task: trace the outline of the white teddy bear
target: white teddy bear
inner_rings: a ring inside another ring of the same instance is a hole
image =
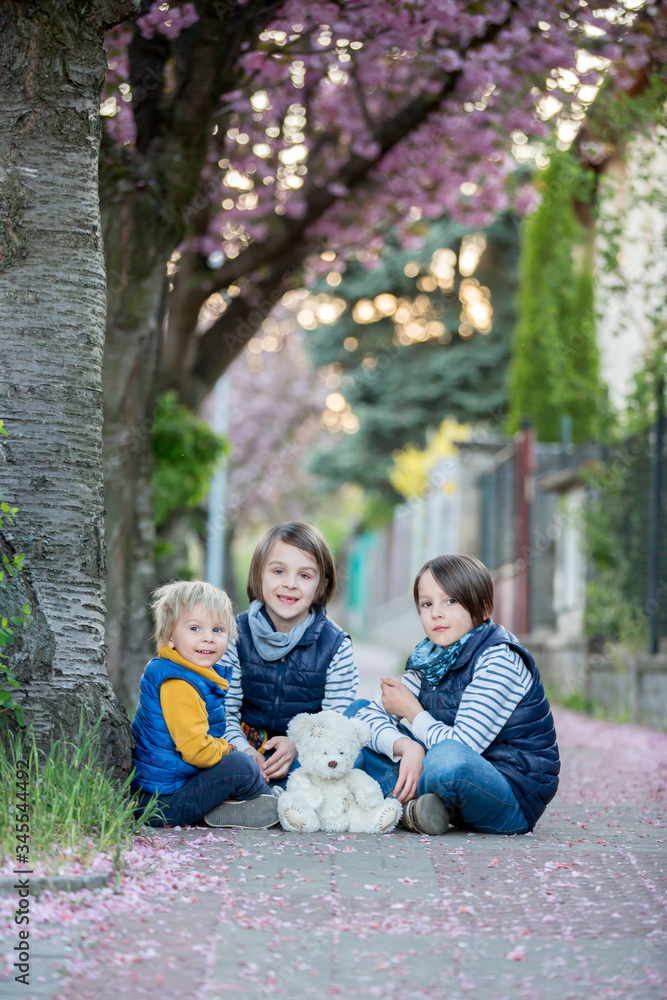
[[[402,815],[402,804],[395,799],[384,799],[380,785],[362,770],[353,767],[360,750],[370,739],[369,727],[360,720],[331,711],[324,711],[317,714],[301,714],[294,717],[288,727],[287,734],[296,746],[300,767],[289,776],[286,790],[278,799],[279,818],[284,829],[293,832],[311,833],[321,830],[331,833],[384,833],[393,830]]]

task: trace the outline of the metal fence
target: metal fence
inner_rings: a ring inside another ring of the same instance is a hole
[[[649,573],[651,561],[659,547],[659,563],[661,574],[657,589],[657,633],[660,638],[667,639],[667,507],[663,500],[657,521],[652,518],[652,512],[655,466],[656,429],[655,425],[605,450],[602,463],[603,473],[599,495],[602,499],[609,498],[610,509],[607,514],[613,536],[618,540],[619,551],[611,554],[618,577],[618,587],[631,610],[647,615],[650,609],[649,594]],[[667,497],[667,444],[663,439],[660,469],[662,498]]]

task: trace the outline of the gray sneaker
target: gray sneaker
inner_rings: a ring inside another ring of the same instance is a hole
[[[205,822],[211,827],[236,827],[255,830],[267,828],[278,824],[277,796],[265,793],[249,800],[228,800],[221,803],[204,816]]]
[[[438,795],[431,793],[427,793],[411,800],[405,805],[402,818],[400,822],[405,828],[413,832],[430,835],[440,835],[447,832],[451,816],[451,812],[445,805]]]

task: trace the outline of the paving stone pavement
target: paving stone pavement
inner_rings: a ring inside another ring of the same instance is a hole
[[[339,836],[196,829],[156,832],[147,856],[155,860],[138,868],[119,891],[51,895],[37,911],[30,987],[0,980],[0,995],[8,1000],[33,997],[102,1000],[130,997],[199,998],[341,1000],[348,997],[411,1000],[664,1000],[667,995],[665,811],[655,747],[667,763],[666,736],[557,713],[564,767],[561,791],[530,836],[506,838],[452,831],[443,837],[422,837],[400,830],[387,836]]]
[[[530,837],[502,838],[453,832],[436,839],[400,832],[386,837],[312,835],[301,838],[282,832],[219,831],[211,842],[204,830],[184,831],[182,842],[199,847],[197,860],[187,862],[203,875],[225,868],[222,884],[190,894],[171,893],[154,899],[151,913],[121,912],[90,926],[61,927],[33,953],[33,989],[3,984],[2,997],[66,996],[72,1000],[105,1000],[158,993],[162,997],[328,998],[365,997],[500,1000],[507,998],[665,1000],[665,871],[664,830],[632,812],[592,806],[553,810]],[[64,950],[78,955],[72,978],[62,976]]]

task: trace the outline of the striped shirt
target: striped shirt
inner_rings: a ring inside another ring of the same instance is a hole
[[[414,738],[424,744],[427,750],[444,740],[453,739],[460,741],[480,753],[491,744],[531,686],[531,674],[518,653],[503,644],[489,649],[481,655],[474,669],[473,678],[464,690],[452,727],[439,722],[427,711],[419,712],[411,726]],[[399,717],[391,715],[383,709],[381,697],[359,712],[359,718],[369,724],[371,731],[370,747],[395,761],[399,759],[393,752],[394,742],[406,734],[398,730]],[[421,672],[409,669],[400,680],[419,699],[421,684]]]
[[[331,710],[343,713],[355,698],[358,683],[358,672],[353,653],[352,643],[349,637],[345,637],[328,666],[322,710]],[[241,710],[243,697],[242,680],[242,669],[239,661],[236,643],[231,643],[219,663],[226,665],[232,664],[232,672],[230,685],[225,698],[226,726],[224,738],[239,750],[246,750],[250,746],[241,729]]]

